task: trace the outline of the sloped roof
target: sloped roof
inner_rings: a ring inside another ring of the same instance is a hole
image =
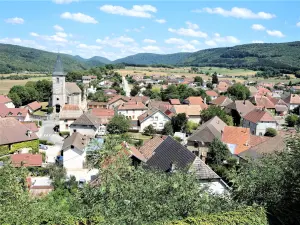
[[[30,107],[33,111],[39,110],[38,109],[42,108],[42,106],[39,102],[35,101],[30,103],[26,106]]]
[[[169,99],[170,103],[170,104],[175,105],[180,105],[181,104],[179,99]]]
[[[190,168],[189,172],[194,172],[198,179],[201,180],[219,179],[221,178],[206,164],[198,157],[196,157]]]
[[[226,143],[230,150],[232,154],[238,154],[248,149],[249,148],[250,134],[250,129],[248,128],[239,127],[229,126],[225,126],[222,137],[222,142]]]
[[[139,150],[145,157],[147,159],[149,159],[152,155],[155,149],[163,142],[164,138],[160,136],[156,136],[151,139],[144,142],[143,146],[140,147]]]
[[[174,105],[173,108],[176,114],[183,113],[184,113],[188,116],[200,116],[200,112],[204,109],[199,105]]]
[[[214,117],[203,124],[188,138],[188,141],[197,141],[206,143],[210,143],[216,138],[217,138],[221,139],[222,133],[223,130],[226,125],[219,117],[216,116]]]
[[[101,123],[99,119],[95,116],[91,114],[88,112],[83,114],[71,124],[71,126],[74,125],[80,125],[89,126],[93,126],[97,128],[99,127]]]
[[[66,82],[65,84],[66,90],[69,94],[80,93],[82,92],[80,88],[78,87],[76,83],[70,82]]]
[[[149,103],[147,102],[151,99],[147,96],[136,96],[128,98],[128,101],[142,102],[144,104]]]
[[[66,104],[62,109],[59,114],[59,119],[76,119],[80,117],[83,113],[83,112],[79,107],[78,105],[70,105]]]
[[[28,113],[28,109],[24,108],[8,108],[4,105],[6,104],[0,104],[0,117],[26,117]]]
[[[113,111],[115,110],[110,109],[98,108],[94,108],[92,109],[91,110],[91,114],[92,114],[97,117],[113,117],[115,112]]]
[[[168,118],[170,118],[170,117],[160,110],[155,108],[154,108],[147,110],[147,111],[138,117],[139,122],[143,122],[144,120],[152,116],[153,115],[158,112],[162,114]]]
[[[211,90],[207,90],[206,93],[207,95],[213,97],[217,97],[218,95],[215,91]]]
[[[271,100],[271,99],[265,96],[256,95],[254,96],[254,100],[255,102],[257,107],[269,109],[275,109],[275,105]]]
[[[28,128],[24,125],[15,119],[11,118],[7,117],[9,118],[0,118],[0,145],[3,145],[15,143],[27,141],[34,140],[38,139],[37,135],[34,133],[27,135]]]
[[[108,103],[108,105],[112,104],[117,101],[121,99],[125,102],[128,102],[129,98],[125,96],[119,95],[117,95],[113,97],[108,101],[107,105]]]
[[[168,102],[153,100],[151,100],[148,105],[148,106],[150,109],[153,108],[157,108],[163,111],[170,110],[173,106]]]
[[[200,105],[204,103],[203,99],[201,98],[203,97],[197,96],[191,96],[186,99],[184,100],[188,102],[188,104],[193,105]]]
[[[300,96],[296,94],[291,94],[285,99],[284,100],[285,102],[289,104],[299,104],[300,106]]]
[[[223,107],[227,106],[228,105],[233,102],[231,99],[225,96],[219,96],[219,97],[211,101],[211,104],[216,105]]]
[[[66,150],[67,149],[72,147],[70,146],[73,146],[82,151],[83,151],[90,141],[91,140],[90,137],[83,135],[78,132],[74,132],[73,134],[65,139],[62,148],[62,150]]]
[[[11,158],[12,165],[15,167],[22,167],[20,166],[29,167],[41,167],[42,165],[42,155],[40,154],[32,154],[27,153],[23,154],[14,154],[10,156]]]
[[[131,102],[125,102],[118,107],[118,110],[139,110],[137,109],[143,110],[147,110],[148,108],[141,102],[133,102],[129,101]]]
[[[27,127],[27,128],[33,132],[38,132],[39,130],[35,122],[20,122]]]
[[[271,114],[267,111],[258,109],[254,109],[254,110],[248,113],[244,116],[243,117],[244,119],[254,123],[263,122],[276,122],[276,121]]]
[[[13,101],[8,97],[5,95],[0,95],[0,104],[3,103],[3,104],[8,103]]]
[[[255,109],[255,106],[248,100],[237,100],[227,105],[226,108],[232,109],[237,111],[241,116],[243,116],[254,109]]]

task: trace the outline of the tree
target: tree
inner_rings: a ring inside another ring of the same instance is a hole
[[[267,128],[266,131],[265,136],[274,137],[278,134],[277,133],[276,129],[272,128]]]
[[[132,88],[132,89],[130,93],[131,96],[135,96],[139,93],[140,89],[140,87],[136,85]]]
[[[171,135],[172,137],[174,133],[172,123],[173,122],[170,121],[166,122],[163,129],[162,134],[167,135]]]
[[[231,116],[227,115],[225,111],[219,106],[211,106],[201,111],[200,116],[203,122],[205,122],[216,116],[217,116],[224,122],[228,125],[231,126],[233,125],[233,120]]]
[[[289,114],[285,119],[285,121],[289,127],[293,127],[297,124],[298,120],[298,116],[294,114]]]
[[[105,93],[101,90],[97,90],[94,94],[90,93],[88,96],[88,99],[99,102],[106,102],[108,101],[108,97],[103,94]]]
[[[22,101],[18,94],[14,92],[10,93],[9,92],[8,96],[12,101],[15,106],[18,107],[22,106]]]
[[[113,134],[121,134],[126,133],[129,129],[131,125],[131,124],[130,120],[125,117],[126,116],[120,115],[115,115],[109,122],[107,126],[107,129],[108,133]]]
[[[230,156],[231,155],[229,150],[228,149],[227,145],[222,142],[217,138],[216,138],[210,143],[209,147],[208,158],[209,163],[211,164],[222,165],[224,161],[224,160],[228,159]]]
[[[199,124],[192,121],[188,121],[186,126],[186,130],[188,133],[192,133],[195,129],[196,130]]]
[[[206,85],[207,88],[212,89],[213,89],[213,86],[211,82],[207,82]]]
[[[150,124],[149,126],[145,127],[143,132],[145,136],[146,135],[149,136],[153,136],[156,132],[156,131],[153,126],[153,125]]]
[[[177,114],[178,115],[172,117],[172,123],[173,131],[176,132],[184,132],[186,131],[186,127],[188,119],[187,118],[185,113],[181,113]]]
[[[203,84],[203,80],[200,76],[196,76],[195,78],[194,76],[194,82],[199,84],[199,86],[202,86]]]
[[[235,99],[240,100],[245,100],[249,98],[250,94],[250,90],[245,86],[240,83],[237,83],[235,84],[230,87],[229,87],[227,91],[229,95],[234,97]]]
[[[218,77],[216,72],[214,72],[212,76],[212,84],[218,84],[219,80],[218,82]]]

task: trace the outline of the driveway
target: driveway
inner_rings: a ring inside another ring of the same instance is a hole
[[[43,122],[42,128],[41,126],[37,134],[40,140],[46,140],[55,144],[55,145],[59,145],[62,146],[63,140],[63,139],[56,131],[55,133],[53,128],[57,125],[58,125],[58,121],[57,121],[53,119],[49,119],[51,120],[43,121]]]
[[[128,82],[124,76],[122,78],[122,83],[123,89],[125,92],[127,97],[130,97],[130,92],[131,92]]]

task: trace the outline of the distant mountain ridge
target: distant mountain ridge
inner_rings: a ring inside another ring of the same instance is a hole
[[[149,53],[141,53],[112,61],[100,56],[95,56],[89,59],[85,59],[79,56],[73,56],[61,53],[62,59],[66,72],[74,70],[83,70],[106,64],[113,64],[122,63],[132,65],[155,65],[159,64],[185,66],[212,66],[234,68],[264,69],[265,70],[269,68],[278,69],[286,73],[293,72],[300,70],[300,41],[295,42],[281,43],[250,44],[240,45],[232,47],[217,48],[202,50],[192,53],[157,54]],[[25,71],[40,72],[52,72],[57,53],[49,52],[20,46],[4,44],[0,44],[0,73],[8,73]]]

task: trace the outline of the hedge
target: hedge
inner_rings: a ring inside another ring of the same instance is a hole
[[[170,223],[163,223],[166,225],[267,225],[269,224],[267,218],[266,213],[264,209],[260,207],[247,207],[247,208],[234,211],[225,212],[221,213],[209,214],[205,214],[201,216],[195,217],[190,217],[180,221],[174,221]]]
[[[0,146],[0,156],[10,154],[11,153],[8,145],[4,145]]]
[[[39,148],[39,140],[32,140],[30,141],[22,142],[14,144],[11,145],[10,151],[13,152],[14,152],[20,149],[25,148],[31,148],[33,153],[38,152]]]

